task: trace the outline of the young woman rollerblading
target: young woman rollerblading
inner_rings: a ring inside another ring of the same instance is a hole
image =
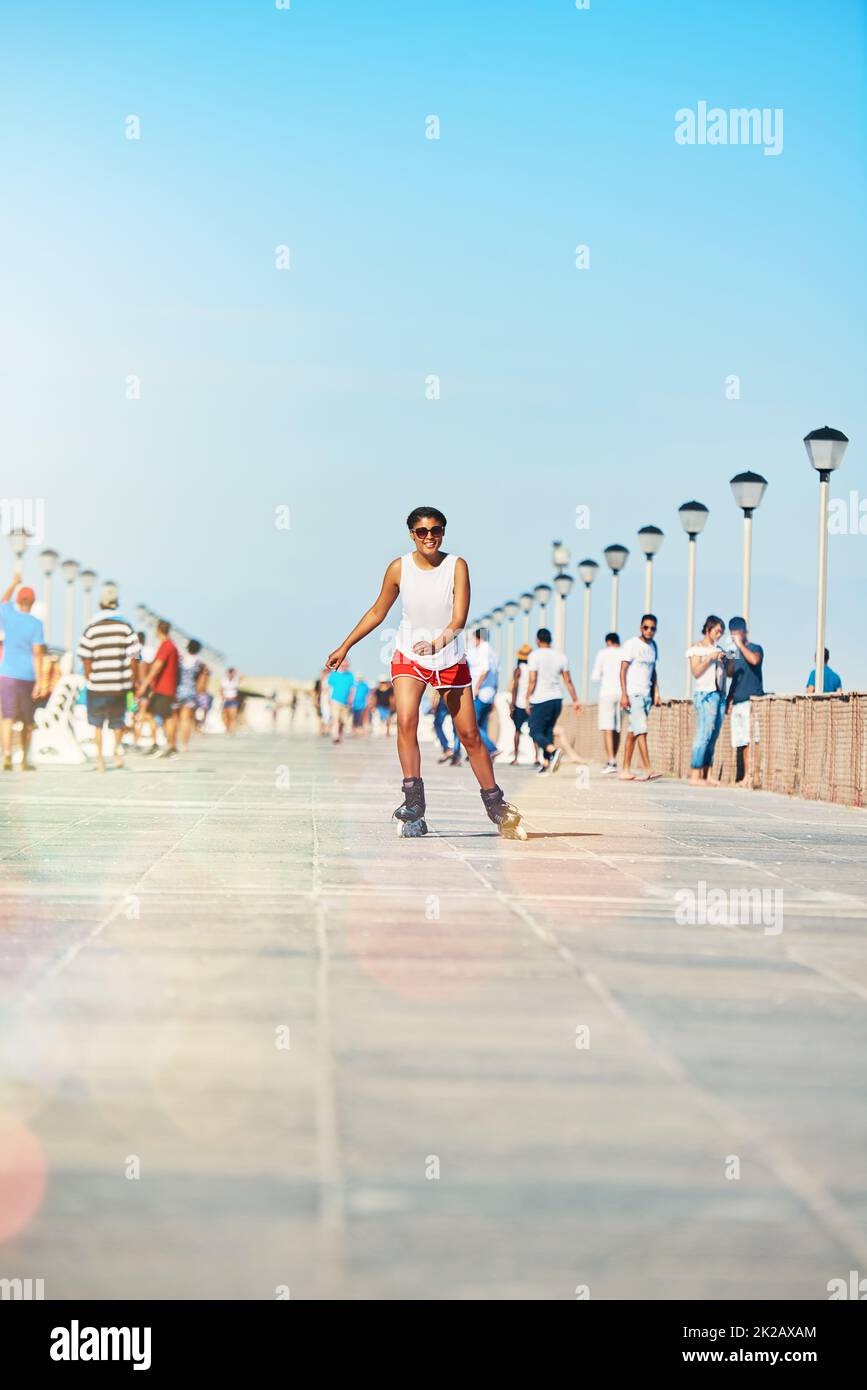
[[[327,658],[327,668],[337,671],[352,647],[382,623],[400,594],[403,610],[391,666],[397,728],[397,745],[403,776],[403,804],[394,812],[402,836],[413,837],[427,834],[425,796],[417,734],[420,702],[427,686],[435,687],[446,706],[478,782],[485,811],[504,837],[527,839],[518,810],[506,801],[494,778],[491,759],[478,731],[464,636],[470,600],[470,582],[466,560],[442,550],[447,519],[437,508],[419,507],[406,518],[413,549],[389,564],[377,599],[340,646]]]

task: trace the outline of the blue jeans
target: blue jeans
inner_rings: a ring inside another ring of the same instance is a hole
[[[482,740],[489,753],[497,752],[496,746],[487,734],[486,727],[494,702],[485,702],[476,697],[474,701],[474,705],[477,723]]]
[[[691,769],[711,768],[713,762],[715,746],[722,722],[723,712],[723,698],[720,691],[696,692],[692,696],[696,714],[696,731],[691,756]]]
[[[444,699],[440,696],[434,716],[434,731],[444,753],[449,751],[449,745],[443,729],[444,720],[450,716]],[[453,724],[453,752],[457,753],[460,748],[460,742]]]

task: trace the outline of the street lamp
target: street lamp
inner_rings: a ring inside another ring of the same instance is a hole
[[[644,611],[649,612],[652,608],[653,576],[653,559],[660,549],[665,535],[661,529],[653,525],[648,525],[639,529],[638,534],[639,544],[646,558],[645,577]]]
[[[554,585],[557,595],[557,602],[555,612],[555,646],[560,652],[565,652],[566,646],[566,599],[574,584],[574,577],[562,571],[554,577]]]
[[[694,642],[694,620],[697,536],[702,532],[708,517],[708,508],[700,502],[693,501],[682,504],[678,510],[681,523],[689,538],[687,605],[687,650]],[[685,697],[690,698],[692,686],[692,673],[689,658],[686,658]]]
[[[40,554],[39,558],[44,577],[43,594],[43,624],[46,646],[50,645],[51,635],[52,585],[51,579],[56,567],[59,556],[57,552],[52,549],[44,549]]]
[[[10,531],[9,536],[10,545],[15,559],[16,570],[20,575],[20,562],[26,548],[30,539],[30,535],[24,528],[18,527]]]
[[[629,555],[628,549],[620,544],[614,544],[605,548],[604,555],[612,574],[611,591],[611,630],[617,630],[618,622],[619,574],[624,567]]]
[[[523,626],[523,644],[529,644],[530,636],[530,614],[535,602],[533,593],[526,592],[521,594],[518,601],[520,608],[524,615]]]
[[[563,544],[560,540],[552,542],[552,563],[558,572],[562,572],[570,562],[571,556],[569,548]]]
[[[744,512],[742,578],[742,591],[741,612],[749,628],[752,540],[752,518],[754,510],[760,505],[767,487],[767,480],[757,473],[746,471],[736,475],[729,481],[736,504]]]
[[[583,610],[582,657],[581,684],[581,697],[583,702],[587,703],[589,690],[590,629],[591,615],[591,586],[598,573],[599,566],[593,559],[585,559],[577,567],[579,576],[584,584]]]
[[[841,432],[826,426],[807,435],[804,442],[812,467],[819,473],[820,483],[818,582],[816,648],[814,694],[824,694],[826,604],[827,582],[827,528],[830,473],[840,466],[849,441]]]
[[[86,627],[90,621],[92,609],[91,595],[97,576],[93,570],[89,569],[85,569],[80,572],[79,578],[84,594],[84,626]]]
[[[514,670],[515,660],[515,619],[520,610],[518,602],[511,599],[505,603],[503,609],[508,624],[507,629],[507,669],[510,673]]]
[[[491,616],[495,631],[494,647],[498,662],[502,663],[502,635],[501,626],[503,621],[504,615],[502,607],[497,607],[491,610]]]
[[[72,654],[74,631],[73,624],[74,586],[75,580],[78,575],[80,568],[79,562],[73,559],[67,559],[61,563],[61,574],[67,586],[66,602],[65,647],[66,652]]]
[[[547,608],[552,593],[551,586],[546,584],[538,584],[534,590],[534,598],[540,609],[539,616],[538,627],[543,628],[547,627]]]

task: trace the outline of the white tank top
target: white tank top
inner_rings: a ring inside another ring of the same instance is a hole
[[[400,591],[403,609],[395,650],[427,670],[441,670],[462,661],[466,655],[463,631],[436,654],[419,655],[413,651],[414,643],[421,641],[431,642],[449,625],[452,616],[454,592],[454,572],[457,556],[449,553],[437,568],[425,571],[417,567],[412,553],[401,556]]]

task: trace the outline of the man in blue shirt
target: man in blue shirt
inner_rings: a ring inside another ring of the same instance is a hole
[[[355,684],[348,659],[344,659],[337,671],[332,671],[328,677],[328,683],[331,693],[331,721],[332,743],[342,743],[344,728],[348,728],[350,721],[350,711],[352,691]]]
[[[753,734],[750,702],[752,697],[763,695],[763,647],[750,642],[746,621],[740,616],[730,619],[729,628],[734,650],[727,663],[727,673],[731,678],[726,707],[731,713],[730,723],[731,745],[736,754],[736,780],[741,783],[749,776],[750,744],[758,741],[758,727]]]
[[[12,736],[14,722],[22,723],[22,771],[35,770],[28,757],[34,721],[34,699],[43,695],[43,660],[45,653],[43,622],[32,615],[31,610],[35,600],[34,590],[27,586],[20,587],[20,577],[17,573],[0,600],[0,625],[3,629],[3,656],[0,665],[0,713],[2,723],[3,770],[12,771]],[[17,588],[18,592],[16,603],[9,601]]]
[[[825,693],[836,693],[842,690],[842,682],[840,676],[828,666],[829,650],[825,647],[824,654],[825,659],[823,688]],[[809,672],[806,688],[808,693],[815,694],[815,682],[816,676],[815,667]]]
[[[365,730],[369,685],[363,678],[358,678],[352,693],[352,720],[354,730],[363,734]]]

